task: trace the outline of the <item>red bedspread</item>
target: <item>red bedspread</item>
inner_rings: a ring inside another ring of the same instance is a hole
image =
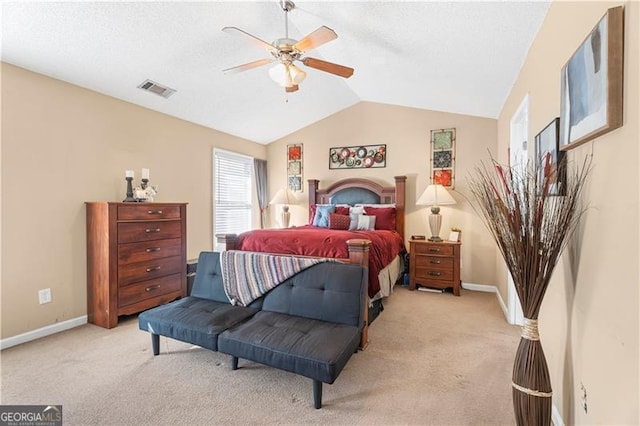
[[[282,229],[255,230],[243,233],[238,236],[237,245],[238,250],[260,252],[349,259],[346,241],[350,239],[366,239],[371,241],[369,257],[369,296],[373,297],[380,289],[378,277],[380,271],[384,268],[399,254],[405,250],[403,238],[396,232],[386,230],[366,231],[357,231],[335,230],[307,225],[305,226]]]

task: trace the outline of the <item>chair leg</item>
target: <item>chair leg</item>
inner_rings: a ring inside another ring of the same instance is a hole
[[[152,332],[151,336],[152,344],[152,348],[154,356],[160,355],[159,354],[159,337],[161,337],[157,334],[153,334]]]
[[[322,404],[322,382],[318,380],[313,380],[313,388],[314,406],[316,409],[320,409]]]
[[[238,368],[238,357],[234,356],[232,356],[231,365],[232,370],[237,370]]]

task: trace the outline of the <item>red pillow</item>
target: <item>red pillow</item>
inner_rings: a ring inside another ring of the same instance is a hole
[[[309,225],[313,225],[313,223],[316,211],[316,206],[315,204],[310,206],[310,212],[309,221]]]
[[[378,230],[396,230],[396,207],[381,207],[379,208],[368,206],[365,207],[365,212],[367,215],[376,216],[375,229]]]
[[[350,212],[350,207],[348,206],[336,206],[336,208],[335,213],[341,215],[346,215],[348,216]]]
[[[343,215],[335,213],[329,213],[329,228],[339,230],[348,230],[350,223],[350,217],[347,215]]]

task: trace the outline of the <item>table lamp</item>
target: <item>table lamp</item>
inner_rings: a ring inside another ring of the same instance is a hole
[[[441,205],[451,205],[456,204],[455,200],[442,185],[432,184],[429,185],[418,199],[416,203],[418,205],[424,205],[431,206],[431,213],[429,216],[429,224],[432,236],[428,239],[431,241],[443,241],[439,236],[442,222],[442,216],[439,214]]]
[[[289,204],[295,204],[296,200],[295,196],[291,190],[287,187],[288,188],[282,188],[277,192],[273,198],[269,203],[271,205],[282,205],[281,222],[281,226],[284,228],[288,228],[290,219]]]

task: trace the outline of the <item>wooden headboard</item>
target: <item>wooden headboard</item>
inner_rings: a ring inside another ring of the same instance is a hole
[[[311,206],[318,204],[329,204],[332,197],[337,193],[345,189],[355,188],[360,189],[365,189],[378,196],[380,204],[396,204],[396,230],[404,240],[405,217],[405,198],[406,176],[395,176],[395,186],[385,187],[377,183],[367,179],[357,178],[352,178],[341,180],[324,189],[319,189],[319,180],[313,179],[308,180],[309,207],[311,213]]]

